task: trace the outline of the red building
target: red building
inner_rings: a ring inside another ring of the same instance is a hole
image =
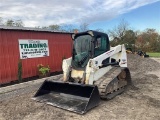
[[[0,26],[0,84],[9,83],[9,82],[17,80],[18,70],[18,63],[21,58],[22,62],[22,66],[23,78],[34,77],[32,76],[37,76],[37,66],[38,64],[49,65],[51,69],[51,72],[62,71],[62,60],[64,57],[67,58],[71,56],[72,41],[71,37],[71,33],[63,32],[57,32],[49,30],[38,29],[34,28],[16,27],[12,27]],[[44,49],[39,49],[42,48]]]

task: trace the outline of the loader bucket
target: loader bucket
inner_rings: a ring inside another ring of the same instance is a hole
[[[100,100],[99,92],[97,86],[85,85],[78,84],[72,83],[55,82],[46,80],[41,86],[37,92],[34,96],[33,99],[39,101],[39,102],[43,102],[54,106],[57,107],[71,111],[81,114],[83,114],[85,113],[92,108],[97,106],[99,104]]]

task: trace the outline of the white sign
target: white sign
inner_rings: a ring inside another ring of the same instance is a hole
[[[25,39],[19,39],[19,44],[20,58],[23,59],[31,58],[44,57],[49,56],[49,51],[48,40],[42,40],[28,39],[29,40]]]

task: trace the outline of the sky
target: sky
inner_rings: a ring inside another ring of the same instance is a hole
[[[105,0],[0,0],[0,17],[2,17],[5,22],[7,19],[11,19],[16,20],[21,19],[25,25],[25,27],[46,26],[53,24],[59,24],[57,25],[67,24],[71,24],[79,26],[77,25],[84,23],[88,23],[90,29],[101,29],[106,30],[111,29],[120,23],[120,21],[124,19],[124,20],[128,22],[131,28],[137,30],[143,30],[147,28],[152,28],[157,29],[160,33],[160,0]]]

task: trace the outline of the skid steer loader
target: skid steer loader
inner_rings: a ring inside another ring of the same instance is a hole
[[[115,47],[110,47],[109,40],[107,34],[95,31],[89,31],[74,34],[72,35],[73,43],[73,47],[72,58],[64,59],[62,67],[63,69],[63,81],[50,81],[46,79],[32,99],[49,104],[64,109],[82,114],[86,113],[89,110],[94,107],[98,106],[100,102],[100,98],[103,99],[112,99],[117,95],[123,92],[127,86],[131,84],[131,78],[129,69],[127,67],[127,60],[126,51],[124,45],[119,45]]]

